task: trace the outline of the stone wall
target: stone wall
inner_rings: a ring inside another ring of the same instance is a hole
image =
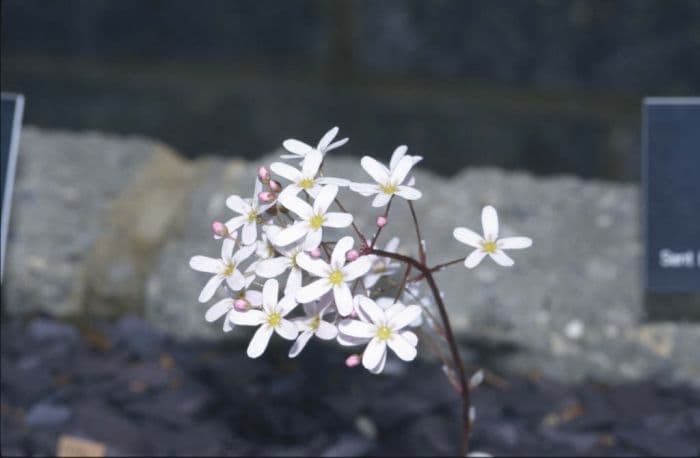
[[[417,170],[417,185],[425,194],[416,207],[428,244],[429,258],[434,264],[463,253],[464,247],[451,238],[452,227],[463,225],[478,228],[480,207],[488,203],[498,207],[504,235],[530,235],[534,240],[533,248],[515,254],[516,266],[508,270],[486,263],[472,272],[458,266],[438,275],[454,325],[470,357],[494,368],[523,372],[538,371],[563,380],[575,380],[590,376],[608,379],[632,379],[659,372],[680,380],[697,381],[700,370],[695,351],[700,345],[700,326],[692,324],[657,324],[645,323],[641,295],[641,249],[637,187],[568,177],[539,178],[526,173],[473,167],[448,178]],[[190,162],[163,144],[146,138],[43,130],[28,126],[23,132],[3,288],[3,313],[26,316],[40,311],[70,319],[88,319],[138,313],[168,333],[181,338],[197,337],[223,338],[219,324],[204,323],[205,306],[196,302],[204,277],[188,268],[188,259],[195,254],[216,254],[218,245],[210,239],[209,221],[229,217],[223,201],[231,193],[250,194],[257,164],[271,162],[272,154],[253,162],[210,156]],[[330,173],[358,180],[365,175],[356,159],[332,153],[327,164]],[[410,250],[416,240],[410,225],[401,223],[409,214],[400,204],[384,234],[398,234]],[[359,216],[358,224],[369,231],[374,217],[363,199],[347,191],[343,196],[346,206]],[[248,332],[236,330],[231,334],[247,340]]]

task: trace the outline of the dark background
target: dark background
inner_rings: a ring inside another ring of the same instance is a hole
[[[315,142],[330,127],[337,124],[352,139],[345,151],[387,157],[399,142],[425,157],[425,166],[447,175],[470,165],[493,165],[545,174],[565,173],[624,181],[640,179],[640,99],[648,95],[692,95],[700,86],[700,0],[553,1],[302,1],[68,0],[59,1],[7,0],[2,2],[2,89],[27,94],[26,123],[49,127],[143,134],[163,139],[191,158],[206,153],[255,157],[276,148],[288,136]]]

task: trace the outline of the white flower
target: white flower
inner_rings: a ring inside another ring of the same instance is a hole
[[[212,298],[217,289],[224,280],[231,289],[235,291],[242,289],[245,285],[245,279],[239,268],[240,264],[249,257],[256,250],[254,245],[241,247],[235,254],[233,254],[235,243],[232,239],[225,239],[222,244],[221,255],[220,259],[212,258],[204,256],[193,256],[190,260],[190,267],[195,270],[202,272],[210,273],[214,275],[206,284],[202,290],[198,299],[202,303],[207,301]]]
[[[358,303],[361,316],[361,320],[345,319],[339,323],[340,335],[346,336],[352,339],[369,341],[362,357],[363,366],[371,372],[376,373],[382,372],[386,361],[387,351],[387,346],[401,359],[405,361],[412,361],[417,355],[416,347],[417,339],[413,333],[408,333],[402,330],[417,318],[421,313],[421,308],[416,305],[405,306],[398,304],[384,310],[371,299],[364,296],[358,296]]]
[[[306,157],[300,170],[285,163],[281,162],[272,163],[270,167],[272,171],[292,182],[281,193],[285,195],[290,194],[296,196],[302,189],[315,198],[321,189],[322,185],[348,186],[349,181],[344,179],[327,177],[317,177],[323,158],[322,154],[318,151],[312,150]]]
[[[373,287],[381,277],[392,275],[398,271],[400,267],[400,263],[395,260],[376,255],[368,255],[372,262],[371,270],[363,278],[364,287],[368,289]],[[393,237],[385,246],[384,251],[396,253],[400,241],[398,237]]]
[[[297,256],[297,262],[300,267],[315,276],[321,278],[297,290],[295,297],[300,303],[307,303],[317,299],[332,290],[338,313],[342,316],[346,316],[353,312],[353,299],[351,290],[347,283],[352,281],[367,273],[371,267],[371,260],[366,256],[361,256],[354,261],[346,265],[346,253],[353,247],[353,239],[349,235],[339,240],[335,246],[331,255],[330,264],[321,259],[311,259],[306,253],[302,253]]]
[[[329,309],[332,303],[330,294],[320,300],[302,305],[307,316],[293,320],[300,332],[300,333],[289,352],[289,357],[294,358],[303,350],[312,336],[315,336],[323,340],[332,340],[336,338],[338,330],[333,324],[322,319],[324,315]]]
[[[291,296],[284,296],[278,303],[278,290],[279,286],[277,280],[271,279],[264,282],[262,294],[262,310],[252,309],[245,312],[233,314],[231,319],[234,324],[246,326],[260,326],[251,340],[247,349],[247,355],[251,358],[256,358],[264,353],[273,332],[288,340],[295,340],[298,334],[298,330],[295,324],[284,318],[296,307],[297,303]]]
[[[244,288],[235,293],[234,297],[230,298],[226,298],[212,305],[205,314],[205,320],[208,322],[214,322],[224,315],[226,315],[223,325],[224,332],[228,332],[233,329],[232,323],[235,314],[244,313],[234,309],[234,304],[237,299],[243,299],[247,301],[251,307],[259,307],[262,303],[262,293],[258,291],[248,289],[255,277],[254,275],[249,275],[246,279]]]
[[[284,148],[292,154],[283,154],[279,157],[283,159],[303,159],[312,151],[318,151],[323,155],[327,152],[337,148],[347,143],[348,138],[344,138],[333,143],[332,143],[338,132],[338,127],[334,127],[325,133],[315,148],[305,143],[295,139],[289,139],[284,141],[283,144]]]
[[[290,249],[278,249],[282,256],[263,260],[259,262],[256,268],[256,275],[266,278],[273,278],[277,277],[289,269],[290,270],[286,284],[284,294],[293,296],[301,287],[302,281],[302,271],[297,262],[297,257],[302,251],[301,245],[297,245]]]
[[[301,220],[284,229],[273,238],[273,243],[278,246],[286,246],[304,237],[303,249],[309,251],[319,246],[322,240],[322,227],[343,228],[352,224],[353,217],[350,213],[332,212],[327,211],[337,195],[338,189],[335,185],[324,186],[318,194],[314,202],[313,207],[297,197],[289,195],[280,197],[279,201],[282,205],[298,215]]]
[[[502,266],[512,266],[515,262],[502,250],[513,249],[523,249],[532,246],[532,240],[527,237],[511,237],[499,239],[499,223],[497,213],[494,207],[490,206],[485,206],[482,211],[481,219],[484,235],[481,236],[469,229],[462,227],[455,228],[452,235],[459,241],[476,249],[465,258],[464,265],[468,268],[473,268],[478,265],[487,254],[497,263]]]
[[[391,170],[376,160],[368,156],[364,156],[361,160],[361,165],[366,172],[377,182],[375,183],[351,183],[349,188],[365,196],[376,195],[372,203],[373,207],[381,207],[386,205],[394,194],[409,200],[418,200],[423,195],[420,191],[403,183],[414,164],[416,163],[413,156],[404,155],[399,159]]]
[[[235,212],[240,214],[240,216],[234,217],[229,220],[225,224],[229,232],[232,233],[242,226],[242,233],[241,240],[244,245],[249,245],[255,242],[257,238],[257,225],[262,214],[269,209],[272,205],[271,203],[261,204],[258,199],[258,195],[262,190],[262,185],[256,177],[255,186],[255,192],[252,199],[243,199],[237,195],[232,195],[227,198],[226,202],[226,206]]]

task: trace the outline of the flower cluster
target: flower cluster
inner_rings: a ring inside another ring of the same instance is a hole
[[[350,355],[346,361],[347,366],[361,365],[374,374],[384,370],[389,350],[403,361],[411,361],[417,356],[418,336],[414,329],[427,324],[440,331],[441,326],[431,309],[443,298],[436,294],[431,300],[422,292],[421,283],[425,276],[459,260],[471,270],[487,256],[500,265],[514,265],[504,250],[526,248],[532,243],[527,237],[500,238],[497,211],[488,205],[482,212],[483,236],[463,227],[454,229],[454,237],[474,250],[457,260],[432,267],[425,265],[424,242],[419,239],[420,262],[403,254],[396,236],[379,248],[375,243],[389,220],[390,203],[395,199],[405,199],[411,207],[422,195],[411,172],[423,157],[407,154],[407,146],[396,147],[387,166],[367,155],[359,161],[371,181],[360,183],[324,174],[323,167],[327,152],[346,144],[348,138],[335,141],[339,128],[334,127],[314,146],[291,138],[282,143],[287,152],[279,157],[282,161],[258,168],[252,198],[231,195],[225,205],[235,214],[225,222],[212,222],[213,237],[221,243],[220,257],[193,256],[190,261],[191,268],[211,275],[199,295],[199,301],[206,304],[219,290],[225,294],[204,313],[206,321],[213,322],[223,318],[223,330],[227,332],[238,326],[257,326],[248,346],[247,355],[255,359],[264,353],[273,334],[292,342],[289,358],[297,357],[312,338],[336,342],[343,346],[365,347],[362,351]],[[365,236],[356,225],[353,216],[345,210],[339,199],[340,191],[371,197],[371,207],[380,208],[373,237]],[[350,233],[333,240],[339,229]]]

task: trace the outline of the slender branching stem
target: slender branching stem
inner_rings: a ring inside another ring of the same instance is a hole
[[[411,213],[418,241],[418,249],[420,262],[424,264],[426,263],[426,256],[425,249],[423,243],[423,237],[422,239],[420,228],[415,211],[412,201],[408,200],[407,201]]]
[[[379,227],[373,236],[372,241],[370,247],[373,249],[381,232],[384,226]],[[387,219],[390,210],[393,199],[393,194],[386,207],[383,217]]]

